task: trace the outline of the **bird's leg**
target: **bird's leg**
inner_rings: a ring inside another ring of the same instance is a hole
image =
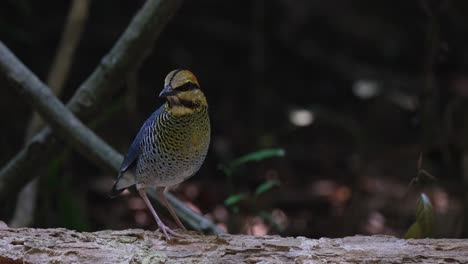
[[[185,231],[187,230],[178,217],[172,207],[167,200],[164,193],[167,189],[167,186],[166,188],[162,187],[156,187],[157,194],[158,194],[163,203],[166,207],[172,216],[176,223],[179,227],[180,228]]]
[[[138,191],[141,197],[152,214],[156,221],[160,229],[163,233],[168,241],[169,239],[170,241],[171,237],[169,234],[170,234],[174,236],[180,236],[178,237],[182,236],[173,231],[163,223],[155,211],[152,205],[147,196],[146,191],[143,187],[142,189],[138,189]]]

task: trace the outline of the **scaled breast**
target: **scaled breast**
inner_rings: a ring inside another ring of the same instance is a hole
[[[210,139],[210,123],[207,110],[190,115],[178,116],[172,116],[166,112],[156,117],[151,126],[149,126],[145,132],[144,139],[140,142],[141,154],[137,162],[137,183],[141,185],[156,186],[171,186],[179,183],[192,176],[196,173],[201,166],[206,156],[208,150]]]

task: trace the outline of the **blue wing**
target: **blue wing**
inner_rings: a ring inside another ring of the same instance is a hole
[[[133,164],[136,160],[140,154],[140,147],[139,145],[146,130],[149,126],[151,126],[152,121],[162,112],[163,106],[162,106],[154,112],[153,113],[145,122],[138,133],[130,147],[128,151],[126,156],[123,161],[120,168],[120,173],[122,173],[128,170]]]
[[[130,147],[120,167],[119,174],[117,178],[111,191],[111,196],[115,196],[121,192],[126,188],[131,186],[131,185],[135,184],[134,174],[132,171],[136,164],[136,160],[137,160],[141,152],[140,147],[140,143],[146,132],[148,127],[152,125],[153,120],[164,110],[164,106],[162,106],[158,109],[145,121]]]

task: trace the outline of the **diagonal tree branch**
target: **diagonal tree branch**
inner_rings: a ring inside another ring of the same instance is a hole
[[[35,107],[40,114],[60,137],[83,155],[95,163],[103,165],[110,170],[119,166],[119,161],[124,158],[114,150],[101,139],[97,136],[67,109],[47,86],[43,83],[22,64],[8,49],[1,41],[0,43],[0,72],[15,89]]]
[[[148,0],[131,22],[125,31],[111,50],[101,61],[99,65],[86,81],[82,84],[66,106],[80,119],[87,121],[103,102],[103,95],[106,91],[120,87],[124,80],[125,72],[137,68],[153,47],[158,36],[170,18],[177,10],[181,2],[180,0]],[[12,197],[18,193],[20,188],[35,176],[34,171],[51,158],[51,154],[55,154],[61,151],[60,145],[54,137],[50,128],[45,128],[38,133],[13,159],[0,170],[0,201],[4,201],[7,197]]]
[[[121,163],[123,156],[112,148],[105,142],[96,135],[77,118],[60,101],[47,86],[43,83],[20,62],[8,49],[4,44],[0,42],[0,74],[5,77],[12,87],[16,88],[19,93],[31,103],[59,136],[85,157],[91,160],[93,163],[101,165],[110,170],[117,172]],[[169,199],[183,219],[191,225],[202,231],[220,232],[210,221],[194,213],[186,207],[172,195]],[[7,186],[0,185],[0,188],[6,189]]]
[[[72,112],[78,117],[87,120],[96,111],[104,93],[112,87],[119,87],[124,80],[125,72],[138,67],[151,50],[161,30],[180,5],[180,1],[168,0],[148,0],[144,6],[132,21],[127,29],[110,52],[102,59],[101,63],[91,75],[81,86],[65,108],[61,103],[36,76],[29,71],[4,45],[0,43],[0,73],[32,103],[60,136],[95,163],[116,172],[123,157],[109,146],[73,116]],[[19,152],[0,172],[0,201],[4,201],[9,197],[15,195],[24,184],[35,176],[33,170],[49,159],[51,155],[60,151],[59,145],[48,126],[35,136],[28,145]],[[222,233],[214,224],[186,208],[172,195],[168,195],[169,201],[175,205],[176,212],[191,226],[197,230],[213,233]]]
[[[119,87],[124,83],[126,74],[129,70],[138,68],[145,58],[150,54],[158,36],[169,20],[175,13],[181,3],[181,0],[148,0],[144,6],[134,18],[128,27],[109,53],[103,57],[100,64],[88,78],[80,87],[77,92],[70,100],[67,105],[76,115],[83,119],[89,118],[97,109],[104,93],[112,88]]]
[[[89,11],[90,0],[74,0],[70,5],[69,11],[60,42],[51,67],[46,83],[53,90],[56,95],[60,95],[62,89],[68,77],[69,73],[75,53],[75,51],[79,43],[84,30]],[[26,139],[29,139],[39,131],[44,125],[38,114],[34,112],[27,129],[26,135]]]

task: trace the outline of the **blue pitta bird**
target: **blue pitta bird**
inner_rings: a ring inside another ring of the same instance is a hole
[[[164,193],[169,188],[182,182],[192,176],[198,171],[205,159],[210,141],[210,124],[207,101],[194,74],[187,70],[174,70],[167,75],[165,79],[164,88],[159,96],[166,99],[165,103],[148,118],[141,128],[130,147],[121,165],[119,174],[111,191],[111,196],[115,196],[127,188],[135,185],[141,197],[153,215],[160,229],[168,240],[172,236],[181,236],[168,227],[161,221],[147,197],[146,189],[155,187],[159,196],[180,228],[186,230],[165,197]]]

